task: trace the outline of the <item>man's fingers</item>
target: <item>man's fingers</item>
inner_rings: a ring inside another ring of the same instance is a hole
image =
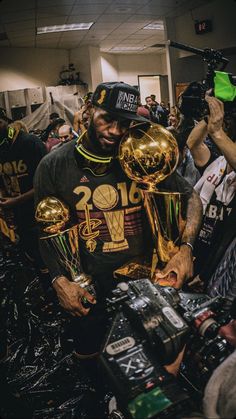
[[[80,292],[80,296],[89,301],[90,303],[95,304],[96,304],[96,300],[87,290],[83,289],[81,289]]]

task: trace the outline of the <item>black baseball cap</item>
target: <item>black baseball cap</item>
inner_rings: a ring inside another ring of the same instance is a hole
[[[121,82],[105,82],[98,85],[95,90],[92,97],[92,105],[103,109],[110,113],[116,117],[123,118],[139,122],[151,124],[149,120],[137,114],[140,96],[139,91],[134,87],[128,84]]]
[[[4,108],[0,108],[0,119],[1,119],[9,123],[13,122],[12,119],[8,118],[6,112]]]

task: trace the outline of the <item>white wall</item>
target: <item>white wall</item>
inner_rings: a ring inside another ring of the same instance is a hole
[[[59,73],[63,66],[68,66],[68,50],[50,49],[16,48],[0,48],[0,54],[1,58],[0,67],[0,91],[14,90],[34,87],[56,85],[59,79]]]
[[[145,98],[151,94],[155,94],[157,102],[160,102],[161,100],[160,81],[160,77],[158,76],[144,76],[139,78],[139,85],[140,89],[141,103],[145,105]]]
[[[96,86],[100,83],[102,82],[102,75],[101,56],[100,49],[97,47],[89,47],[90,64],[91,72],[92,90],[95,90]]]
[[[166,74],[166,70],[163,59],[162,54],[157,54],[145,55],[139,54],[141,55],[118,55],[117,59],[118,63],[118,71],[119,81],[123,81],[132,85],[138,85],[138,75],[157,75],[162,74],[160,75]]]
[[[101,58],[102,68],[102,73],[103,81],[122,81],[129,84],[134,85],[138,85],[138,75],[153,75],[166,74],[166,63],[164,58],[164,54],[141,55],[119,54],[110,54],[102,54]]]
[[[88,90],[92,90],[92,79],[91,74],[90,57],[89,48],[84,46],[84,47],[74,49],[70,50],[70,62],[74,64],[77,70],[80,74],[80,79],[88,84]]]
[[[111,80],[115,81],[119,81],[118,70],[118,64],[117,55],[113,54],[107,54],[103,53],[101,56],[102,75],[103,81],[111,81]]]

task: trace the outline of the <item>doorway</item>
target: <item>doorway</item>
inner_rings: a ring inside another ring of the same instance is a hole
[[[138,78],[139,87],[141,99],[141,103],[144,105],[146,104],[145,99],[146,97],[151,95],[152,94],[156,96],[156,100],[160,103],[161,98],[160,85],[160,76],[158,75],[139,75]]]
[[[168,81],[167,76],[159,75],[138,75],[139,89],[141,98],[141,102],[144,106],[146,104],[145,99],[146,97],[151,95],[152,94],[156,95],[156,100],[159,104],[162,100],[163,101],[167,104],[169,100],[168,89]]]

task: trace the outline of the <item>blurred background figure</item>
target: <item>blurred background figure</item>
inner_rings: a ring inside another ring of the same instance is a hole
[[[56,149],[66,143],[72,140],[73,139],[77,138],[77,136],[75,136],[73,130],[71,126],[67,124],[63,124],[58,130],[58,136],[59,142],[52,147],[51,150],[51,151]]]
[[[173,128],[178,129],[178,128],[183,120],[184,116],[181,113],[177,106],[172,106],[170,110],[170,112],[168,118],[168,126]]]
[[[73,123],[73,127],[74,131],[78,134],[80,134],[86,130],[86,129],[83,124],[82,117],[84,111],[88,109],[91,105],[91,100],[93,93],[94,92],[89,92],[84,96],[83,101],[84,102],[79,111],[75,112],[74,117]]]
[[[59,115],[57,112],[54,112],[50,114],[49,119],[49,123],[45,130],[42,132],[41,136],[41,140],[44,142],[46,142],[48,138],[49,134],[52,129],[52,127],[54,123],[54,121],[61,117]]]
[[[25,133],[29,133],[29,131],[25,123],[24,122],[20,120],[15,120],[17,121],[14,121],[11,125],[15,130],[19,132],[21,130],[25,132]]]
[[[164,126],[165,128],[168,124],[167,118],[166,114],[163,109],[158,102],[153,99],[156,96],[154,95],[150,95],[145,98],[146,103],[145,107],[149,110],[150,114],[150,118],[152,122],[160,124]]]
[[[48,137],[45,143],[48,152],[49,151],[52,149],[53,145],[54,146],[60,142],[58,131],[61,126],[65,124],[65,120],[61,118],[56,118],[50,125],[50,130],[48,133]]]

